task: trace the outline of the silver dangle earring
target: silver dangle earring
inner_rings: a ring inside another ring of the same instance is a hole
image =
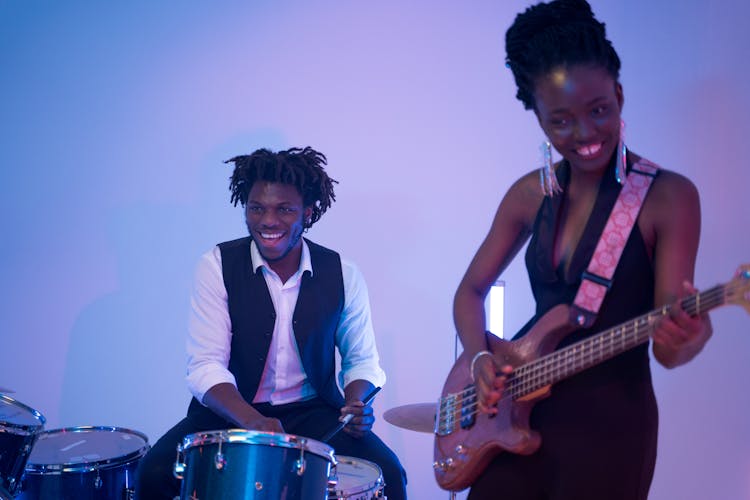
[[[625,123],[621,119],[620,136],[616,154],[616,160],[615,175],[617,182],[621,185],[623,185],[627,176],[627,149],[625,143]]]
[[[543,195],[552,197],[556,194],[562,192],[562,190],[559,184],[553,167],[552,154],[552,150],[550,142],[545,140],[542,144],[540,149],[541,149],[543,165],[540,169],[540,182]]]

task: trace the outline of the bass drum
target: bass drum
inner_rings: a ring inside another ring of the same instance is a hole
[[[332,448],[321,442],[304,437],[280,433],[232,429],[197,433],[186,436],[178,449],[178,460],[174,465],[175,475],[182,480],[180,499],[185,500],[196,498],[204,500],[215,499],[249,500],[254,499],[283,500],[326,500],[328,480],[331,466],[335,461]]]
[[[142,433],[124,428],[82,426],[46,431],[41,434],[28,460],[22,491],[17,499],[28,500],[54,499],[59,500],[116,500],[133,498],[135,471],[140,460],[150,448],[147,437]]]
[[[24,470],[33,446],[42,431],[46,419],[37,411],[3,394],[0,394],[0,498],[12,498],[20,488]]]

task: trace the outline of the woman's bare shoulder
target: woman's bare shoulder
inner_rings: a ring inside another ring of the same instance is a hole
[[[698,190],[694,183],[687,177],[677,172],[670,170],[661,168],[652,187],[656,199],[661,202],[666,203],[676,203],[678,206],[684,203],[688,203],[697,201],[698,195]]]
[[[540,183],[539,170],[534,170],[523,175],[514,182],[509,189],[501,205],[513,213],[517,219],[521,219],[526,226],[531,224],[544,198]]]

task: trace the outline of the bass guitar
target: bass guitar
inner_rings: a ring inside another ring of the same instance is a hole
[[[542,443],[540,434],[530,428],[529,417],[534,404],[548,395],[553,384],[594,366],[648,341],[656,320],[670,313],[670,304],[558,350],[554,349],[565,336],[578,328],[570,319],[570,306],[562,304],[551,309],[538,320],[525,336],[517,340],[509,341],[488,335],[489,348],[498,366],[511,365],[514,369],[507,379],[502,397],[498,403],[498,413],[492,417],[478,411],[476,389],[471,379],[470,362],[465,352],[457,359],[448,376],[436,409],[435,423],[434,466],[436,480],[441,488],[457,492],[470,486],[494,457],[503,451],[526,455],[534,453]],[[750,312],[750,265],[741,266],[731,281],[681,299],[680,305],[689,315],[698,315],[727,304],[741,305]]]

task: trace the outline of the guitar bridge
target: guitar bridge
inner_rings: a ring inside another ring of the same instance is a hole
[[[435,424],[434,431],[436,435],[443,436],[450,435],[453,431],[455,423],[454,416],[454,410],[457,399],[453,393],[449,395],[439,399]]]
[[[477,399],[474,385],[469,385],[460,393],[453,393],[439,399],[437,408],[438,412],[435,421],[434,431],[436,435],[441,436],[451,435],[457,428],[456,423],[460,429],[467,429],[473,426],[476,420],[477,406]]]

